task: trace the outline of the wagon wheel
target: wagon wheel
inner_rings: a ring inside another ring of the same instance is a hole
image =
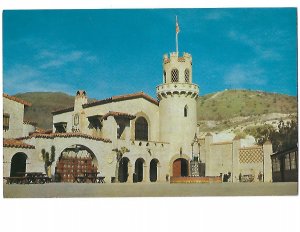
[[[45,184],[46,180],[45,178],[41,178],[40,181],[41,184]]]
[[[22,182],[24,183],[22,184],[29,184],[30,183],[28,178],[24,178]]]

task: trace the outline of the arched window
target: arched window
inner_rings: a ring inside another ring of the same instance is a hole
[[[164,83],[166,83],[166,72],[164,71],[163,73]]]
[[[189,81],[190,77],[189,79],[190,73],[189,69],[185,69],[184,75],[185,77],[185,82],[189,82]]]
[[[135,140],[139,140],[146,141],[148,140],[148,124],[145,118],[144,117],[140,117],[136,120],[135,125]]]
[[[188,112],[188,108],[187,104],[184,108],[184,117],[187,117]]]
[[[179,73],[178,69],[173,69],[171,72],[171,82],[178,82],[179,78]]]
[[[159,161],[156,159],[152,159],[150,163],[150,181],[152,182],[156,182],[157,180],[158,174],[157,176],[158,172],[158,165]]]

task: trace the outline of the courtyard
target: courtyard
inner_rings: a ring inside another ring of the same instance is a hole
[[[3,194],[5,198],[53,198],[92,197],[181,197],[204,196],[287,196],[298,195],[298,182],[290,182],[288,183],[221,183],[199,184],[180,184],[158,183],[114,183],[100,184],[84,183],[80,184],[76,183],[57,183],[21,185],[22,184],[3,184]]]

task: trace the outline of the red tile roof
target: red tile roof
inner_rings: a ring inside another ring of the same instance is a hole
[[[135,118],[136,116],[126,113],[120,112],[110,111],[104,115],[101,119],[101,120],[105,120],[110,116],[118,117],[122,117],[127,118],[131,120]]]
[[[213,145],[221,145],[232,144],[232,141],[225,141],[223,142],[217,142],[211,144]]]
[[[25,120],[24,119],[23,124],[33,125],[31,126],[35,126],[38,124],[36,122],[28,121],[29,120]]]
[[[148,95],[143,92],[139,92],[137,93],[129,94],[117,96],[115,96],[105,99],[96,101],[89,103],[83,105],[83,108],[86,108],[98,105],[100,105],[108,103],[120,101],[133,99],[138,98],[143,98],[154,104],[158,105],[158,101]]]
[[[14,139],[3,139],[3,147],[8,147],[19,148],[34,149],[35,149],[35,146],[27,144],[22,141]]]
[[[47,138],[52,139],[56,137],[65,137],[63,138],[70,137],[77,137],[90,139],[100,141],[107,143],[111,143],[112,141],[109,139],[102,138],[85,134],[78,132],[71,132],[66,133],[51,133],[47,134],[39,133],[34,133],[29,136],[18,138],[18,140],[21,140],[33,138]]]
[[[254,145],[250,147],[243,147],[239,149],[241,150],[245,150],[258,149],[263,149],[263,147],[258,145]]]
[[[12,96],[11,96],[7,94],[3,93],[3,97],[4,97],[11,100],[15,101],[22,104],[26,106],[31,106],[32,104],[22,99]]]
[[[164,64],[171,62],[170,61],[170,59],[169,58],[165,58],[164,60]]]
[[[104,99],[95,101],[89,103],[83,104],[83,108],[86,108],[98,105],[100,105],[108,103],[120,101],[133,99],[138,98],[143,98],[156,105],[160,104],[158,102],[158,101],[148,95],[143,92],[137,92],[137,93],[122,95],[117,96],[113,96],[109,98]],[[72,111],[74,110],[74,107],[72,106],[67,108],[55,110],[56,111],[52,111],[52,114],[55,115]]]
[[[74,111],[74,106],[66,108],[56,110],[51,112],[54,116],[55,115],[68,112],[73,111]]]
[[[46,130],[42,128],[36,127],[34,132],[30,132],[29,135],[41,133],[42,134],[48,134],[52,133],[52,129],[50,129]]]

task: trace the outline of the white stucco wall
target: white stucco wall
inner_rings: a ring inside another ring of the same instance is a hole
[[[3,97],[3,113],[9,114],[10,115],[9,122],[9,128],[7,131],[3,131],[3,137],[6,138],[13,138],[22,137],[23,135],[23,129],[24,109],[24,105],[15,101]]]
[[[56,123],[63,122],[67,122],[67,127],[66,131],[68,132],[72,132],[72,119],[73,111],[69,111],[71,112],[66,112],[61,114],[53,115],[53,132],[55,132],[55,129],[54,124]]]
[[[158,106],[142,98],[131,99],[127,100],[114,102],[95,106],[86,108],[84,110],[86,117],[86,123],[88,126],[88,121],[87,116],[98,115],[103,115],[111,111],[121,112],[136,115],[145,114],[148,119],[149,136],[149,140],[155,141],[159,141],[159,121]],[[92,135],[92,129],[85,128],[85,129],[82,128],[85,133]],[[111,139],[116,139],[116,136],[108,138]],[[131,139],[133,139],[133,133],[131,132]],[[131,120],[131,124],[134,123],[135,120]],[[107,127],[110,125],[106,123]],[[105,127],[104,130],[108,130]],[[132,130],[132,125],[130,131]],[[114,127],[113,125],[113,129],[115,129]]]
[[[23,123],[23,134],[22,136],[24,137],[29,135],[29,133],[34,132],[36,127],[33,125],[25,123]]]

